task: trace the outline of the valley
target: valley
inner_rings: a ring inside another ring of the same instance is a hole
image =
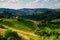
[[[11,9],[9,9],[1,8],[0,11],[1,9],[0,14],[0,39],[3,40],[60,40],[60,9],[44,9],[46,8],[39,9],[41,8],[37,9],[24,9],[26,8],[17,10]]]

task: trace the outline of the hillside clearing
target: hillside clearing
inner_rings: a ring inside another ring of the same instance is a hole
[[[38,36],[37,35],[33,33],[23,31],[15,29],[16,28],[12,28],[4,25],[2,25],[9,29],[13,31],[16,31],[17,32],[19,36],[21,36],[27,40],[31,39],[30,38],[30,37],[34,38]]]

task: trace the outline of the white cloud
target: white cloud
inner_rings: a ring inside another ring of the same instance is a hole
[[[58,2],[58,3],[53,6],[57,7],[60,7],[60,2]]]
[[[0,0],[0,8],[12,8],[16,9],[24,7],[21,5],[23,4],[18,4],[24,1],[22,0]]]
[[[53,0],[55,1],[59,1],[60,3],[60,0]]]
[[[9,2],[22,2],[24,0],[9,0]]]
[[[32,3],[36,3],[40,1],[41,0],[36,0]]]
[[[60,0],[44,0],[42,1],[48,2],[52,2],[52,1],[56,2],[60,2]]]
[[[60,7],[60,3],[59,2],[60,2],[60,0],[33,0],[34,1],[30,0],[30,2],[27,2],[27,0],[0,0],[0,6],[2,8],[2,7],[13,8],[17,9],[17,8],[22,8],[22,7],[29,7],[29,8],[43,8],[44,6],[45,8],[54,8],[55,7],[56,8],[56,7]],[[49,4],[47,4],[48,2]],[[26,2],[27,2],[27,3]],[[54,3],[53,2],[54,2]],[[56,2],[56,3],[55,3]],[[57,2],[58,2],[58,3]]]
[[[0,8],[8,8],[17,9],[21,7],[22,6],[20,6],[17,4],[7,3],[3,4],[5,3],[1,3],[0,6]]]
[[[50,2],[52,0],[43,0],[46,2]]]
[[[0,1],[4,1],[5,0],[0,0]]]
[[[26,6],[31,7],[35,5],[36,4],[42,0],[35,0],[35,1],[27,3]]]
[[[23,0],[0,0],[0,2],[23,2]]]

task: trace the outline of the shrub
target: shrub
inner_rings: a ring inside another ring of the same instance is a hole
[[[22,37],[19,37],[17,33],[12,31],[13,30],[7,30],[4,35],[5,39],[8,40],[22,40]]]
[[[5,29],[6,29],[4,26],[0,25],[0,28]]]
[[[0,35],[0,40],[7,40],[2,36],[4,35]]]

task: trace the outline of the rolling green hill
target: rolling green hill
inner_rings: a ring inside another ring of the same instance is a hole
[[[5,18],[1,19],[1,20],[0,24],[3,25],[3,24],[7,26],[15,28],[21,30],[27,31],[31,31],[35,30],[35,26],[33,22],[27,20],[21,19],[19,21],[16,19],[5,19],[7,18],[3,19]]]
[[[54,39],[59,40],[60,40],[60,10],[48,10],[50,11],[40,12],[36,12],[36,14],[34,10],[34,14],[25,15],[21,16],[13,15],[11,13],[7,12],[3,11],[5,12],[0,12],[0,33],[1,31],[0,35],[1,34],[6,30],[9,29],[13,31],[9,31],[7,32],[5,37],[3,35],[2,39],[6,40],[4,39],[7,35],[8,36],[7,34],[9,34],[9,36],[11,35],[10,39],[11,38],[12,40],[15,34],[15,37],[14,39],[16,39],[16,36],[15,33],[17,32],[18,36],[17,37],[20,36],[21,36],[26,39],[29,40],[56,40]],[[16,32],[11,32],[14,31]],[[0,36],[1,39],[1,35]],[[12,36],[13,36],[13,37],[12,38]],[[6,39],[7,39],[7,38],[6,37]],[[8,39],[9,39],[9,38],[8,37]]]
[[[6,18],[0,18],[0,28],[2,28],[0,31],[1,33],[1,30],[4,31],[8,29],[12,30],[13,31],[17,32],[18,35],[23,37],[24,39],[29,40],[31,36],[32,38],[33,36],[33,38],[37,36],[34,34],[34,30],[36,29],[35,26],[35,24],[27,19],[20,19],[18,20],[14,18],[12,19],[11,17],[10,19]],[[2,30],[3,29],[5,30]],[[2,31],[2,33],[3,33],[3,32]]]
[[[35,22],[34,20],[29,20],[29,19],[22,18],[22,19],[19,18],[19,19],[16,19],[16,18],[9,18],[9,19],[8,18],[0,18],[0,25],[3,25],[2,27],[0,26],[0,28],[3,28],[3,29],[9,29],[17,32],[19,36],[21,35],[24,38],[26,39],[27,38],[27,40],[35,40],[36,39],[36,40],[43,40],[45,38],[45,40],[46,40],[47,37],[47,40],[50,39],[51,40],[51,39],[54,40],[56,37],[58,37],[57,39],[59,39],[60,37],[58,35],[60,35],[60,31],[59,30],[60,30],[60,25],[59,24],[49,23],[49,22],[39,21],[39,24],[38,21]],[[35,36],[35,34],[40,36]],[[6,27],[6,28],[4,28],[4,27]],[[3,27],[3,26],[5,26]],[[36,33],[34,34],[34,33]],[[43,37],[43,39],[42,38]],[[53,20],[52,20],[53,21]],[[35,23],[35,24],[34,24]],[[38,24],[37,24],[38,23]],[[37,25],[36,24],[37,24]],[[32,34],[33,33],[33,34]],[[57,36],[56,36],[57,35]],[[34,36],[35,36],[35,37]],[[31,38],[31,39],[30,39]]]

